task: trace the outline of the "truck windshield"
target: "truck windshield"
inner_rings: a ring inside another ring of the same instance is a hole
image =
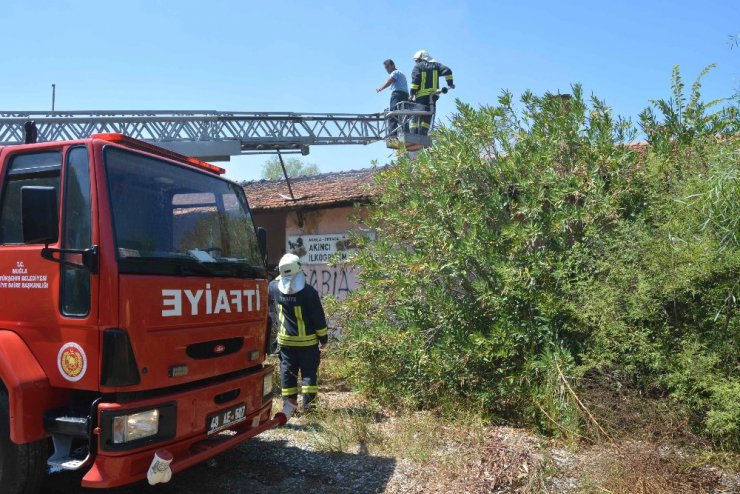
[[[137,153],[109,146],[104,153],[120,272],[127,273],[192,276],[261,277],[265,274],[254,226],[243,190],[238,186],[220,178]]]

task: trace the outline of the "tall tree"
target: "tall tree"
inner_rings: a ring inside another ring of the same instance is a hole
[[[316,164],[309,163],[305,163],[299,159],[295,158],[284,158],[285,167],[289,177],[307,176],[319,174],[320,170]],[[281,167],[279,157],[273,156],[265,162],[262,171],[262,178],[272,180],[285,178]]]

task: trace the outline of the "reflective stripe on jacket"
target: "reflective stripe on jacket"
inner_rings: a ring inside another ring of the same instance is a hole
[[[270,283],[269,289],[270,303],[278,325],[278,342],[281,346],[304,347],[316,345],[320,342],[323,344],[327,342],[328,334],[326,319],[318,292],[312,286],[307,285],[297,293],[288,295],[282,294],[278,288],[277,280]]]
[[[412,82],[410,86],[412,96],[420,97],[430,95],[439,89],[439,77],[444,76],[448,86],[454,84],[452,70],[438,62],[429,62],[423,61],[417,62],[412,72]]]

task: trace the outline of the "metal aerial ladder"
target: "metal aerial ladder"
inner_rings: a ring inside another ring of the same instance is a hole
[[[431,144],[427,136],[413,136],[403,131],[408,127],[408,119],[418,118],[420,114],[433,116],[433,112],[396,110],[369,114],[189,111],[108,111],[0,112],[0,146],[25,142],[28,122],[35,122],[36,142],[82,139],[96,133],[120,133],[186,155],[210,161],[226,161],[232,156],[275,152],[308,154],[310,146],[327,145],[368,144],[383,140],[392,148],[407,146],[418,148]],[[400,131],[389,137],[387,118],[392,114],[402,123]]]

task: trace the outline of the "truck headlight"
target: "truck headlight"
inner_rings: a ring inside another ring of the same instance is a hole
[[[263,397],[265,397],[271,395],[273,386],[273,377],[272,373],[265,374],[265,375],[263,379]]]
[[[160,414],[158,409],[154,409],[129,415],[124,415],[113,417],[113,444],[121,444],[156,435],[159,430],[159,418]]]

